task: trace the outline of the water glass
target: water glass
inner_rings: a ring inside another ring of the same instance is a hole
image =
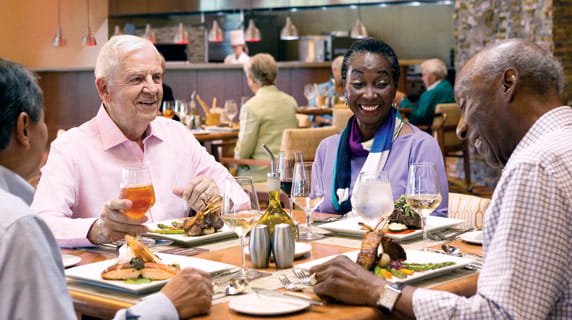
[[[394,208],[394,203],[390,180],[386,172],[361,172],[356,181],[352,194],[351,200],[352,206],[352,210],[366,222],[371,227],[375,229],[382,220],[391,214]]]
[[[306,231],[299,234],[299,240],[311,241],[323,238],[323,235],[313,233],[311,227],[311,214],[322,202],[324,198],[324,193],[322,180],[320,174],[312,175],[313,162],[299,162],[295,164],[294,171],[294,175],[292,189],[292,198],[295,203],[304,210],[306,217]]]

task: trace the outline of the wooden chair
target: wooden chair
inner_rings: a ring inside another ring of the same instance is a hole
[[[339,134],[346,126],[349,119],[353,114],[352,110],[348,108],[334,108],[332,111],[333,116],[332,119],[332,127],[334,127]]]
[[[456,132],[457,125],[461,119],[460,109],[456,103],[448,103],[446,104],[437,104],[435,111],[435,115],[432,127],[433,135],[438,142],[444,159],[447,157],[462,157],[464,166],[465,180],[467,190],[471,190],[471,181],[470,158],[468,144],[466,140],[461,140],[457,137]]]
[[[449,193],[448,202],[448,217],[451,218],[460,219],[464,220],[463,228],[467,228],[482,229],[483,226],[485,213],[490,204],[491,200],[489,199],[476,196],[457,193]]]

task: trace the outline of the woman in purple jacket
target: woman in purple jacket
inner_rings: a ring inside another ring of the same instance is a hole
[[[436,163],[441,186],[442,202],[432,215],[447,217],[448,197],[448,188],[443,159],[437,141],[431,136],[412,125],[401,120],[396,109],[393,105],[400,73],[398,60],[393,49],[384,42],[373,39],[366,39],[354,43],[345,56],[342,67],[342,78],[347,104],[354,114],[349,120],[342,133],[323,139],[316,152],[313,173],[316,181],[320,175],[323,182],[325,198],[317,210],[323,212],[345,214],[351,210],[351,196],[355,181],[360,172],[371,171],[386,171],[390,179],[394,199],[398,199],[405,191],[409,165],[418,162],[431,162]]]

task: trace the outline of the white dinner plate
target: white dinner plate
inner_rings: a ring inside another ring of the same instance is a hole
[[[401,279],[394,277],[387,281],[408,283],[427,278],[446,272],[466,266],[468,264],[475,262],[472,258],[451,256],[439,253],[429,252],[410,250],[406,250],[407,258],[406,263],[419,263],[423,264],[430,263],[454,262],[454,265],[446,266],[438,269],[414,272],[413,274],[405,279]],[[338,255],[334,255],[297,265],[296,267],[304,270],[309,271],[311,267],[324,263],[336,257]],[[342,254],[348,256],[352,261],[356,261],[359,251],[352,251]]]
[[[302,257],[306,254],[312,250],[312,246],[310,244],[301,242],[296,242],[295,245],[295,250],[294,259]],[[247,245],[245,248],[245,254],[247,255],[251,254],[249,252],[249,248]]]
[[[81,262],[81,257],[76,256],[68,254],[62,254],[62,260],[64,267],[65,268],[73,266]]]
[[[167,283],[168,280],[154,281],[142,284],[128,284],[121,280],[106,280],[101,277],[101,273],[107,268],[117,262],[116,258],[95,263],[78,266],[65,270],[66,276],[96,285],[137,294],[158,290]],[[164,264],[179,264],[181,268],[192,267],[212,274],[217,272],[234,268],[235,266],[218,262],[197,258],[176,255],[156,253]]]
[[[352,236],[362,237],[367,232],[357,223],[365,221],[360,217],[352,217],[343,219],[333,222],[320,225],[319,227],[335,233]],[[465,221],[457,219],[429,216],[427,219],[427,231],[432,232],[449,228]],[[405,240],[422,236],[424,232],[420,229],[409,233],[401,234],[396,234],[386,233],[387,237],[397,240]]]
[[[265,297],[253,293],[239,297],[238,297],[230,301],[229,306],[230,309],[244,314],[266,316],[279,315],[292,313],[304,310],[308,308],[311,304],[301,301],[275,299],[270,297]]]
[[[214,233],[206,235],[193,236],[189,236],[184,234],[166,234],[154,233],[150,232],[145,234],[147,236],[151,236],[155,238],[160,238],[172,240],[175,242],[182,243],[189,245],[232,237],[236,235],[228,226],[224,225],[223,228]],[[184,221],[181,219],[172,219],[170,220],[160,221],[158,222],[146,224],[149,230],[160,229],[156,226],[161,223],[167,225],[171,225],[171,221]]]
[[[478,230],[476,231],[468,232],[461,235],[460,238],[464,241],[473,244],[478,244],[482,245],[483,243],[483,232],[482,230]]]

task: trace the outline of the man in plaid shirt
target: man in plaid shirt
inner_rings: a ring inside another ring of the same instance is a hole
[[[459,74],[455,86],[455,95],[464,117],[457,127],[458,136],[469,141],[491,166],[505,166],[485,217],[484,230],[484,261],[476,288],[463,288],[471,293],[468,298],[447,292],[434,291],[406,286],[401,292],[343,256],[311,269],[316,282],[314,289],[316,294],[352,304],[361,304],[381,307],[407,317],[428,319],[572,319],[572,242],[570,238],[572,232],[572,107],[562,106],[560,96],[563,86],[563,71],[559,62],[536,44],[522,39],[510,39],[487,47],[468,61]]]

